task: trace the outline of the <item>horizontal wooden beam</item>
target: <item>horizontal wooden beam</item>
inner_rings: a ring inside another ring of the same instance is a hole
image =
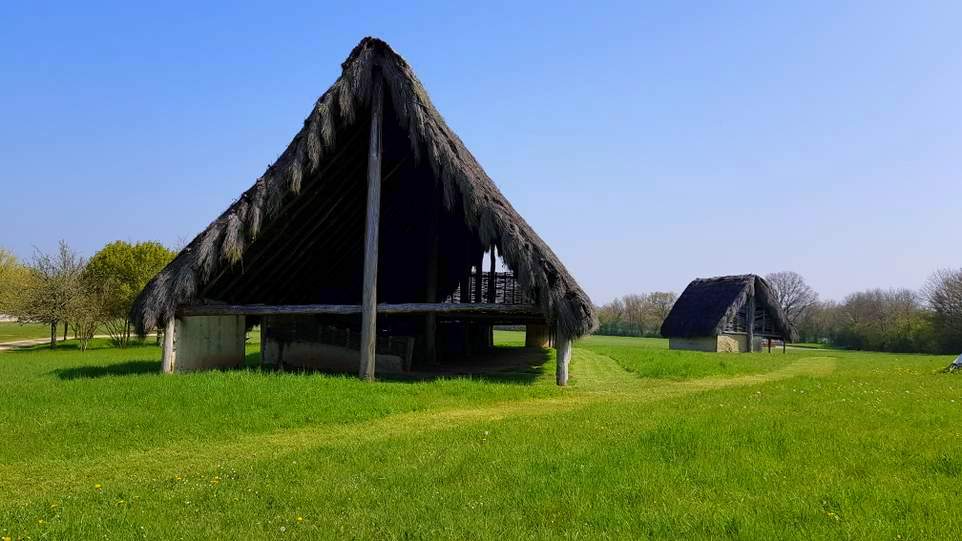
[[[245,315],[249,316],[270,315],[309,315],[313,314],[344,315],[362,314],[362,305],[307,304],[303,305],[252,305],[211,304],[209,305],[185,305],[177,309],[177,316]],[[536,305],[512,305],[485,303],[454,304],[450,303],[408,303],[406,304],[378,304],[376,311],[380,314],[439,314],[472,316],[481,315],[524,316],[543,318],[543,314]]]

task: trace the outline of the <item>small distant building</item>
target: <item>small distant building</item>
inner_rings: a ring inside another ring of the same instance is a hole
[[[677,301],[661,327],[661,335],[669,339],[669,349],[675,349],[718,352],[748,352],[751,343],[751,351],[770,350],[776,342],[784,347],[784,343],[793,340],[792,330],[782,310],[776,302],[770,285],[761,277],[751,274],[698,279],[689,284]]]

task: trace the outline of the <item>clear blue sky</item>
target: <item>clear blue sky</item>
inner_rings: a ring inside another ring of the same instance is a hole
[[[962,265],[962,3],[947,3],[729,2],[610,3],[586,9],[587,3],[482,4],[469,6],[368,2],[309,6],[307,2],[202,6],[197,3],[90,3],[8,2],[0,10],[0,244],[27,259],[35,246],[49,251],[61,237],[88,256],[111,239],[156,240],[172,245],[190,239],[258,177],[296,133],[314,101],[339,75],[339,64],[363,35],[381,36],[410,61],[441,112],[517,208],[556,251],[597,304],[628,292],[682,289],[694,276],[797,270],[827,299],[868,287],[918,287],[934,268]]]

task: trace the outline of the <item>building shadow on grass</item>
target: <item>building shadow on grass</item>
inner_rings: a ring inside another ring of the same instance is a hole
[[[551,360],[551,353],[549,349],[510,347],[496,347],[493,351],[475,354],[470,356],[458,355],[449,355],[438,364],[427,366],[415,366],[410,372],[396,373],[377,373],[376,377],[377,381],[409,383],[465,378],[490,382],[521,385],[530,385],[541,379],[545,371],[545,364]],[[346,374],[357,375],[352,372],[285,366],[284,371],[290,373],[344,375]],[[250,369],[261,369],[259,352],[246,355],[245,366]]]
[[[54,370],[52,373],[61,380],[68,380],[90,378],[97,378],[111,376],[125,376],[147,374],[159,374],[161,370],[161,364],[159,361],[147,360],[136,360],[122,363],[104,365],[72,367]]]

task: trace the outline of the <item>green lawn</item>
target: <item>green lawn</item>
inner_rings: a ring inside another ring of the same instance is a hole
[[[0,535],[14,538],[426,538],[780,538],[954,539],[962,529],[962,377],[939,372],[952,358],[820,350],[748,355],[668,351],[662,339],[590,337],[575,344],[569,388],[554,387],[551,357],[534,380],[455,379],[367,384],[351,377],[244,370],[169,376],[159,375],[159,349],[149,345],[120,350],[104,347],[83,353],[71,349],[0,352]],[[500,345],[523,343],[521,333],[498,332]]]
[[[0,343],[20,340],[40,338],[49,338],[50,334],[50,326],[47,324],[41,324],[31,323],[23,324],[16,322],[0,322]],[[62,333],[62,326],[58,332]]]

